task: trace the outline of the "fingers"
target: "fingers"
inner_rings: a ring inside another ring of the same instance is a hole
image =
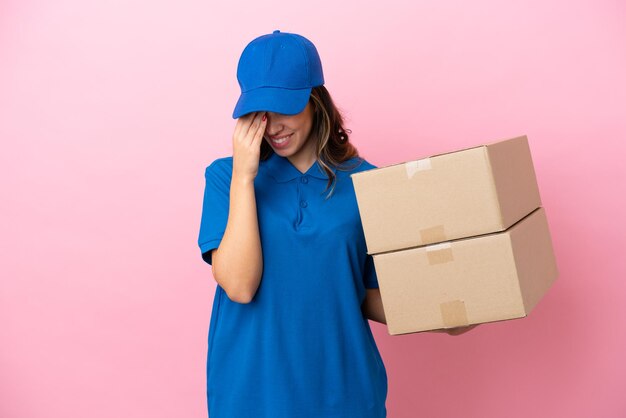
[[[267,123],[267,117],[264,121],[262,117],[266,115],[266,112],[252,112],[245,115],[238,119],[236,124],[234,137],[239,141],[242,141],[248,145],[260,147]]]
[[[460,335],[469,331],[479,325],[480,324],[472,324],[472,325],[456,327],[454,328],[447,329],[448,334],[451,335]]]
[[[246,136],[254,119],[258,112],[252,112],[242,116],[237,119],[235,130],[235,135],[242,138]]]
[[[261,119],[262,117],[264,112],[253,112],[253,114],[251,114],[250,123],[249,121],[248,129],[245,135],[249,139],[253,139],[250,137],[254,137],[258,128],[261,123]]]
[[[264,119],[265,112],[261,112],[261,116],[259,124],[257,129],[252,140],[252,144],[256,147],[260,147],[266,127],[267,122],[267,118],[265,117]]]
[[[249,119],[251,119],[252,114],[247,114],[237,118],[237,123],[236,123],[234,135],[238,138],[244,130],[244,128],[247,133],[247,124],[249,123]]]

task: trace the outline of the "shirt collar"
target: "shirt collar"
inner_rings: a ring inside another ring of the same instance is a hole
[[[300,172],[290,161],[287,157],[283,157],[273,152],[272,152],[265,162],[267,166],[268,172],[277,182],[287,182],[305,175],[314,177],[323,180],[328,180],[326,173],[321,166],[316,160],[306,173]],[[329,165],[330,170],[336,175],[336,169]]]

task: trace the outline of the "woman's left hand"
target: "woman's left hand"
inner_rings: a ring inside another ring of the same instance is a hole
[[[433,332],[441,332],[446,333],[449,335],[454,335],[452,336],[460,335],[470,330],[481,324],[472,324],[472,325],[456,327],[455,328],[439,329],[430,331]]]

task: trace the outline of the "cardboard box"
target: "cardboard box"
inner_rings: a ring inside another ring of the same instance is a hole
[[[505,140],[378,168],[351,174],[369,254],[408,248],[504,230],[541,205],[539,193],[527,137],[522,136]]]
[[[529,314],[551,286],[558,274],[546,216],[544,208],[540,207],[504,231],[408,249],[373,255],[389,334],[393,335],[525,317]]]

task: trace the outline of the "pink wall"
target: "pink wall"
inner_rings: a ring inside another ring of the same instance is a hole
[[[232,154],[232,110],[239,93],[235,71],[240,52],[250,39],[276,29],[303,34],[313,40],[322,56],[327,86],[346,115],[354,143],[368,160],[380,166],[493,140],[528,134],[561,272],[558,282],[528,318],[484,325],[460,337],[431,333],[391,337],[382,324],[371,323],[389,373],[388,411],[391,418],[430,417],[626,417],[626,336],[624,295],[626,290],[624,206],[626,118],[626,9],[620,1],[440,1],[368,2],[352,1],[215,3],[203,1],[154,1],[4,0],[0,5],[0,113],[2,209],[2,268],[0,290],[0,416],[5,418],[206,417],[204,358],[214,281],[196,246],[205,166],[215,158]]]

